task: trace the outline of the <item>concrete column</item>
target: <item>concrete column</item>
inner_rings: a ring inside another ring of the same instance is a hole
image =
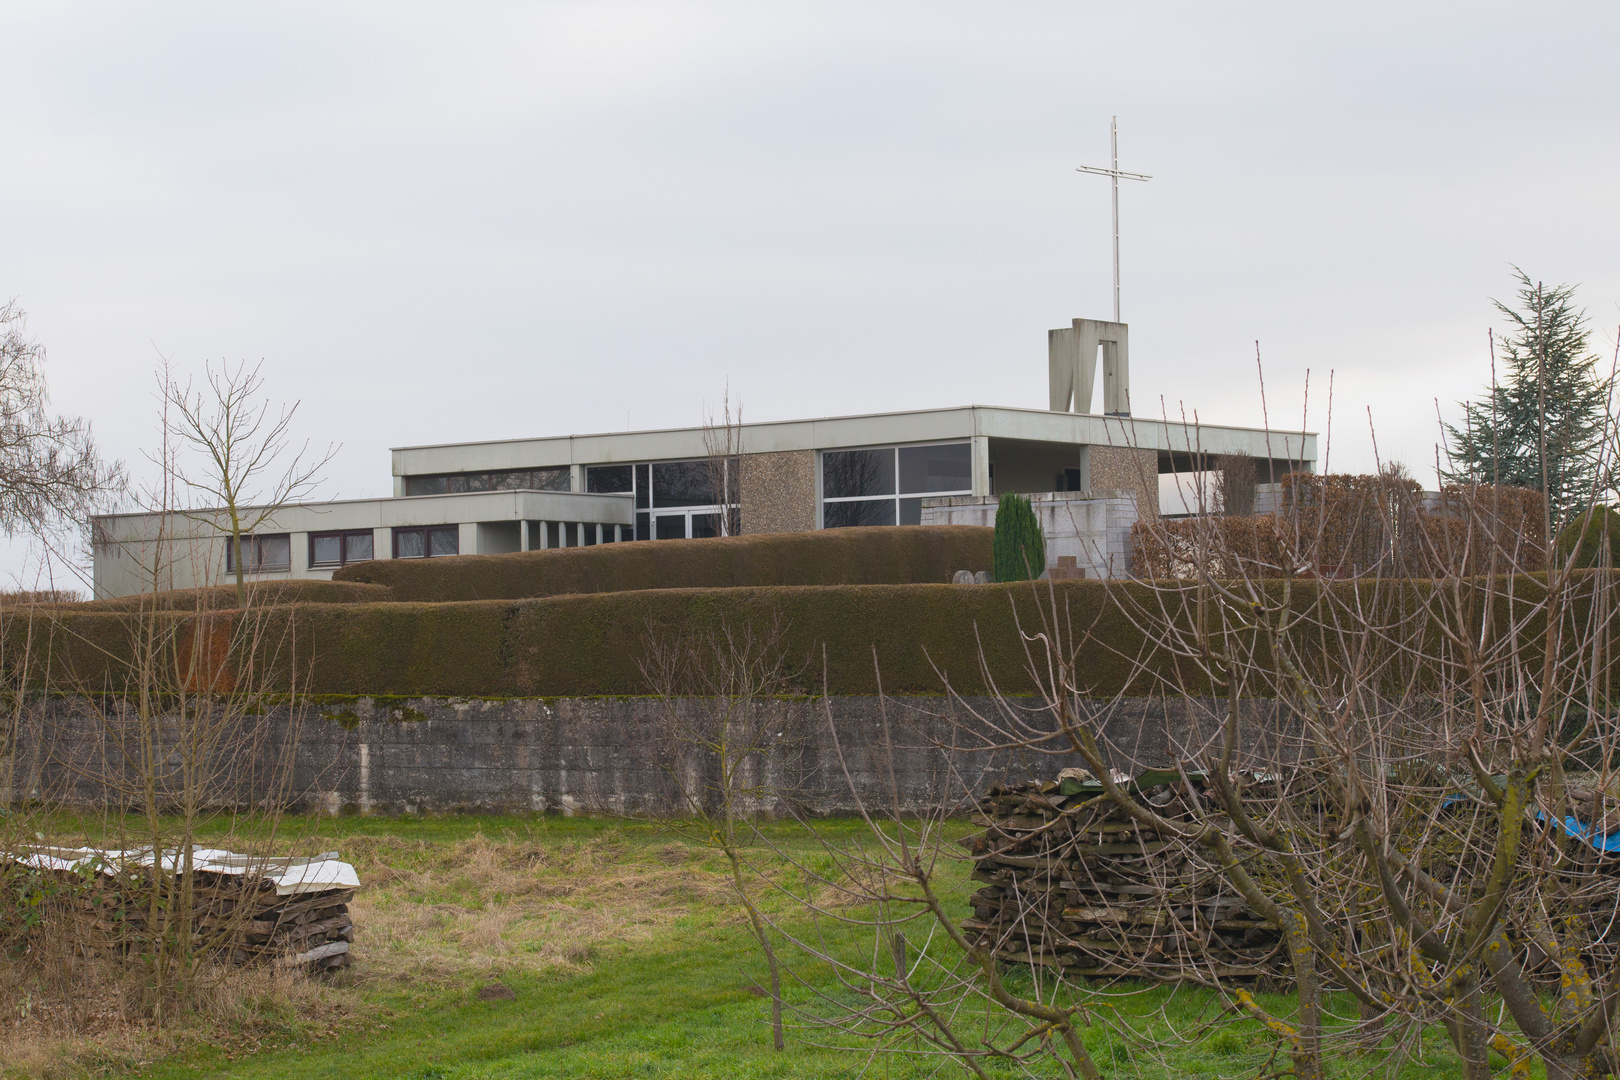
[[[373,554],[376,559],[389,559],[393,557],[391,538],[391,529],[385,527],[373,528]]]
[[[519,521],[520,531],[520,551],[530,551],[530,524],[528,520],[524,519]]]
[[[1091,447],[1083,444],[1079,449],[1080,490],[1089,492],[1092,488],[1091,477]]]
[[[580,464],[570,465],[570,491],[575,492],[584,492],[586,488],[585,466]]]
[[[474,522],[459,524],[458,554],[475,554],[478,550],[478,524]]]
[[[990,464],[988,442],[988,436],[973,436],[971,440],[972,492],[975,496],[985,497],[991,495]]]
[[[309,576],[309,538],[307,532],[293,532],[289,534],[290,548],[289,568],[291,577],[300,578]]]

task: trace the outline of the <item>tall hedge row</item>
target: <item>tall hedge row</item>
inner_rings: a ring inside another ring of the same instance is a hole
[[[394,600],[432,602],[527,598],[637,590],[828,585],[947,583],[956,570],[985,570],[991,567],[993,529],[967,526],[871,527],[686,540],[643,541],[508,554],[367,562],[335,571],[334,581],[372,583],[389,587]]]
[[[742,588],[582,594],[527,600],[440,603],[300,604],[273,611],[261,637],[281,650],[278,666],[285,666],[288,640],[295,641],[301,685],[311,693],[488,697],[634,695],[648,691],[638,667],[649,635],[701,626],[786,623],[786,653],[803,670],[798,683],[806,693],[821,690],[824,654],[827,689],[836,694],[892,694],[939,693],[942,671],[964,694],[987,691],[986,673],[1006,693],[1032,692],[1022,635],[1042,629],[1040,607],[1056,604],[1072,638],[1088,635],[1078,672],[1082,690],[1095,695],[1147,692],[1163,679],[1207,692],[1194,666],[1154,648],[1116,600],[1157,607],[1144,585],[1072,581],[982,586],[923,585]],[[27,613],[19,609],[5,619],[6,658],[14,671],[30,630],[36,658],[50,653],[49,671],[36,661],[33,681],[59,690],[116,689],[135,618],[116,612]],[[1387,625],[1415,611],[1430,582],[1386,582],[1378,596]],[[1294,609],[1305,614],[1325,590],[1354,590],[1364,586],[1349,582],[1285,583]],[[1534,577],[1520,577],[1513,588],[1530,602],[1543,587]],[[1295,655],[1294,663],[1337,663],[1332,650],[1319,656]],[[1543,633],[1533,622],[1521,631],[1533,650]],[[1508,604],[1494,608],[1505,633]],[[184,621],[178,612],[155,618]],[[1244,611],[1231,616],[1247,625]]]

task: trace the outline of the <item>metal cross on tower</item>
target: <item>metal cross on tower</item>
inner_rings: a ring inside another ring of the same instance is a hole
[[[1111,139],[1112,167],[1107,169],[1087,166],[1079,167],[1077,171],[1111,177],[1112,184],[1113,238],[1114,318],[1115,323],[1121,322],[1120,305],[1119,217],[1119,193],[1118,180],[1122,178],[1146,182],[1152,178],[1148,175],[1120,171],[1118,165],[1117,116],[1111,119]]]

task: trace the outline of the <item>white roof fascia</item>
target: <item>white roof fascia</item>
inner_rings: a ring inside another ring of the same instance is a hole
[[[1123,418],[1002,407],[968,406],[954,408],[743,424],[742,449],[747,454],[966,439],[975,435],[1049,442],[1130,446],[1158,450],[1202,450],[1213,454],[1243,449],[1255,456],[1315,460],[1316,435],[1304,432],[1285,432],[1217,425],[1191,425],[1145,417]],[[703,427],[394,448],[390,453],[395,476],[687,459],[706,457]]]
[[[513,520],[558,520],[630,525],[633,520],[633,500],[631,495],[527,491],[493,491],[291,504],[276,509],[256,531],[318,532],[389,527],[405,527]],[[183,512],[104,515],[93,519],[101,529],[112,535],[146,534],[143,528],[165,519],[194,522],[193,535],[223,531],[208,520],[225,512],[217,508]],[[257,516],[257,507],[243,511],[249,516]]]

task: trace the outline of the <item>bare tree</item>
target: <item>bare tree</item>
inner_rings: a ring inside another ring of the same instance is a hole
[[[659,706],[664,729],[659,750],[680,814],[670,821],[675,828],[696,829],[703,843],[721,852],[728,861],[733,887],[767,963],[771,994],[773,1039],[777,1051],[785,1047],[781,970],[771,935],[744,864],[744,845],[758,814],[783,807],[793,796],[795,774],[804,750],[802,733],[773,709],[777,699],[791,692],[797,671],[783,648],[787,625],[778,617],[766,627],[720,625],[711,629],[666,633],[649,626],[640,669]]]
[[[1620,1069],[1620,861],[1608,850],[1620,836],[1620,717],[1612,703],[1620,580],[1610,568],[1541,570],[1540,545],[1503,529],[1493,488],[1451,488],[1443,508],[1449,527],[1411,531],[1403,542],[1422,580],[1371,569],[1348,580],[1322,580],[1324,531],[1307,506],[1278,532],[1279,565],[1259,566],[1209,517],[1191,538],[1200,547],[1181,581],[1101,583],[1114,632],[1077,618],[1062,585],[1031,585],[1022,628],[1034,698],[954,696],[949,754],[1047,755],[1052,770],[1083,763],[1096,795],[1052,804],[1045,820],[988,821],[996,836],[1058,835],[1050,852],[998,852],[1053,876],[1023,896],[1024,909],[988,939],[962,934],[935,881],[945,851],[939,831],[905,824],[901,807],[868,816],[872,841],[823,881],[842,891],[881,941],[924,932],[954,945],[898,967],[880,947],[860,962],[798,934],[793,940],[847,980],[827,1022],[967,1064],[1013,1047],[969,1032],[992,1001],[1013,1040],[1074,1035],[1097,991],[1068,975],[1061,949],[1106,949],[1110,925],[1125,918],[1150,926],[1175,978],[1211,987],[1230,1014],[1259,1021],[1298,1078],[1322,1078],[1353,1053],[1398,1067],[1430,1029],[1444,1030],[1469,1080],[1490,1077],[1493,1050],[1520,1071],[1537,1062],[1551,1080],[1610,1075]],[[1080,841],[1100,800],[1119,809],[1144,857],[1192,864],[1220,887],[1110,910],[1052,895],[1084,895],[1088,856]],[[1267,1008],[1214,945],[1224,896],[1281,937],[1293,1008]],[[1099,655],[1126,666],[1138,700],[1098,697],[1089,690]],[[1130,738],[1143,708],[1167,723],[1168,758],[1146,759]],[[999,963],[1040,959],[1030,974],[1043,993],[1010,996]],[[1381,536],[1398,531],[1401,499],[1372,500]],[[1332,1016],[1331,987],[1356,1000],[1356,1017]],[[1120,616],[1140,637],[1119,640]],[[817,904],[817,916],[837,917],[836,905]]]
[[[107,497],[117,492],[125,481],[122,463],[104,461],[97,451],[87,419],[54,415],[50,410],[44,367],[45,348],[26,336],[26,314],[13,301],[0,306],[0,530],[11,536],[25,530],[44,537],[67,526],[77,526]]]
[[[743,447],[743,409],[741,400],[732,401],[728,386],[724,392],[718,414],[712,408],[707,412],[703,429],[704,452],[711,488],[722,507],[720,530],[722,536],[737,535],[741,531],[740,508],[740,476]]]
[[[210,363],[206,370],[206,388],[194,391],[190,382],[181,387],[166,370],[159,375],[164,399],[174,409],[178,436],[205,460],[202,472],[179,471],[180,482],[215,505],[204,513],[229,540],[239,606],[246,604],[244,536],[250,536],[283,506],[308,494],[319,482],[321,472],[339,449],[332,445],[318,455],[310,454],[307,440],[283,463],[292,441],[290,427],[298,402],[272,415],[269,403],[259,398],[263,388],[262,363],[250,367],[243,361],[233,367],[222,362],[217,368]]]

